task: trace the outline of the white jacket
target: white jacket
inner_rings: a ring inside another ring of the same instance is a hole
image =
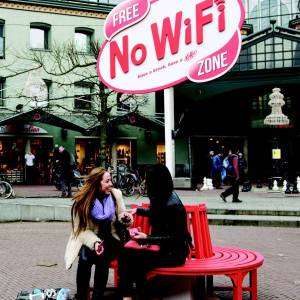
[[[98,225],[90,219],[86,230],[81,232],[76,238],[74,234],[78,225],[78,217],[76,217],[74,221],[74,231],[72,231],[67,244],[65,252],[65,261],[66,269],[70,269],[73,263],[78,255],[82,245],[86,246],[92,250],[94,250],[94,246],[95,242],[99,241],[100,243],[101,239],[96,235],[99,231]],[[117,215],[121,218],[122,214],[126,209],[123,200],[121,191],[117,189],[113,189],[112,192],[116,200],[116,205]],[[115,214],[112,220],[111,232],[114,237],[119,240],[119,238],[116,232],[116,229],[114,225],[116,220]]]

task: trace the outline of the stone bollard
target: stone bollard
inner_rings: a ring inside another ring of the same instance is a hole
[[[203,185],[200,189],[201,191],[208,190],[207,179],[205,176],[203,180]]]
[[[278,189],[278,185],[277,180],[274,180],[272,190],[274,191],[278,191],[279,187]]]

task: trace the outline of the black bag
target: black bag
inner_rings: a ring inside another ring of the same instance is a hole
[[[130,235],[129,231],[128,226],[127,226],[120,221],[118,220],[115,221],[115,226],[118,237],[119,235],[120,240],[123,245],[130,240]]]

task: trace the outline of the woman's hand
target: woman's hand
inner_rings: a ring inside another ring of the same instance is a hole
[[[95,244],[95,251],[97,255],[101,255],[104,251],[104,249],[103,242],[98,242],[98,240]]]
[[[135,235],[131,238],[134,240],[146,239],[147,238],[147,234],[146,234],[142,232],[139,232],[135,233]]]
[[[126,212],[132,215],[136,214],[137,210],[137,208],[132,208],[134,209],[127,209]]]
[[[121,217],[120,219],[123,224],[128,225],[126,224],[130,225],[133,221],[132,213],[131,215],[130,213],[126,211],[121,213]]]

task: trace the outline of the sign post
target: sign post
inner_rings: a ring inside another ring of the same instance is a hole
[[[174,127],[174,88],[170,87],[172,88],[165,89],[164,92],[164,107],[165,129],[165,143],[166,161],[166,165],[168,168],[173,179],[175,176],[175,141],[172,135],[173,135]]]

